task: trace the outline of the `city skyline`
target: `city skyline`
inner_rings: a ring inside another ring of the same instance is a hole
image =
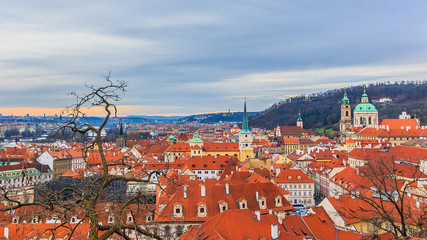
[[[196,1],[164,2],[160,3],[133,1],[123,2],[105,1],[83,2],[65,2],[44,1],[23,3],[8,2],[2,4],[0,25],[2,40],[0,62],[1,96],[0,113],[19,115],[50,115],[73,103],[74,99],[68,93],[72,91],[83,92],[85,83],[98,85],[102,83],[102,75],[111,70],[113,78],[128,81],[130,86],[120,102],[120,115],[183,115],[232,110],[241,111],[244,95],[248,100],[248,106],[251,111],[262,111],[273,104],[290,96],[315,93],[331,89],[383,81],[424,80],[427,75],[427,35],[423,30],[427,24],[423,19],[427,4],[422,1],[415,1],[410,4],[397,1],[381,1],[372,3],[368,1],[347,2],[329,1],[320,3],[304,1],[277,1],[266,3],[241,1],[200,3]]]

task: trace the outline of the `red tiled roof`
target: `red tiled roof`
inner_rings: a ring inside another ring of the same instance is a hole
[[[310,179],[308,175],[303,172],[304,171],[297,169],[299,170],[284,169],[283,171],[282,169],[276,180],[276,183],[313,183],[315,182],[311,179]]]

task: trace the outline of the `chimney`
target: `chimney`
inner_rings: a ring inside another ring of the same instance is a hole
[[[385,126],[387,127],[387,131],[389,131],[389,125]]]
[[[9,239],[9,227],[4,227],[4,238]]]
[[[359,168],[356,167],[355,170],[356,170],[356,174],[359,175]]]
[[[257,190],[256,192],[256,198],[257,202],[259,198],[259,194]]]
[[[272,209],[269,209],[269,214],[272,214]]]
[[[206,189],[205,185],[202,184],[201,187],[201,197],[204,197],[202,198],[206,197]]]
[[[187,199],[187,185],[184,185],[183,196],[184,199]]]
[[[227,182],[225,185],[225,189],[226,195],[230,195],[229,186],[229,185]]]
[[[255,214],[258,222],[260,222],[260,211],[258,210],[254,212],[256,213]]]
[[[271,236],[273,240],[278,239],[278,225],[276,224],[271,224]]]
[[[345,159],[343,159],[343,166],[346,167],[347,167],[347,163]]]
[[[276,169],[276,177],[278,177],[281,171],[281,170],[278,166]]]
[[[336,195],[335,198],[338,202],[340,200],[340,196],[338,195]]]
[[[420,206],[420,202],[418,201],[416,201],[416,206],[419,210]]]

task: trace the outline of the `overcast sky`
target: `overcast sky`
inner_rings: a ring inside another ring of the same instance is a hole
[[[217,111],[242,110],[243,98],[247,97],[249,111],[260,111],[279,101],[296,94],[313,93],[330,89],[381,81],[420,80],[427,79],[427,1],[325,1],[283,1],[238,1],[175,1],[105,1],[0,1],[0,113],[27,108],[43,108],[37,110],[41,114],[49,109],[60,109],[74,102],[72,97],[66,94],[72,91],[82,91],[85,83],[103,84],[101,75],[112,69],[114,78],[129,81],[129,87],[120,104],[124,105],[121,114],[158,115],[163,114],[188,114]]]

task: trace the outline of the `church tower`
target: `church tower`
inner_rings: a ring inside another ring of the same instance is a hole
[[[253,158],[252,139],[252,134],[249,129],[248,122],[247,112],[246,107],[246,100],[245,98],[244,105],[244,109],[242,127],[241,131],[239,133],[239,159],[240,161],[244,161],[249,158]]]
[[[116,148],[120,149],[124,147],[126,147],[126,141],[125,137],[126,139],[125,133],[123,127],[123,123],[120,123],[119,133],[116,137]]]
[[[301,113],[299,111],[299,114],[296,125],[299,127],[301,127],[303,130],[303,121],[301,117]]]
[[[342,100],[341,109],[340,129],[340,132],[342,136],[346,135],[350,130],[352,126],[352,122],[351,109],[348,97],[347,96],[346,92],[344,92],[344,96]]]

